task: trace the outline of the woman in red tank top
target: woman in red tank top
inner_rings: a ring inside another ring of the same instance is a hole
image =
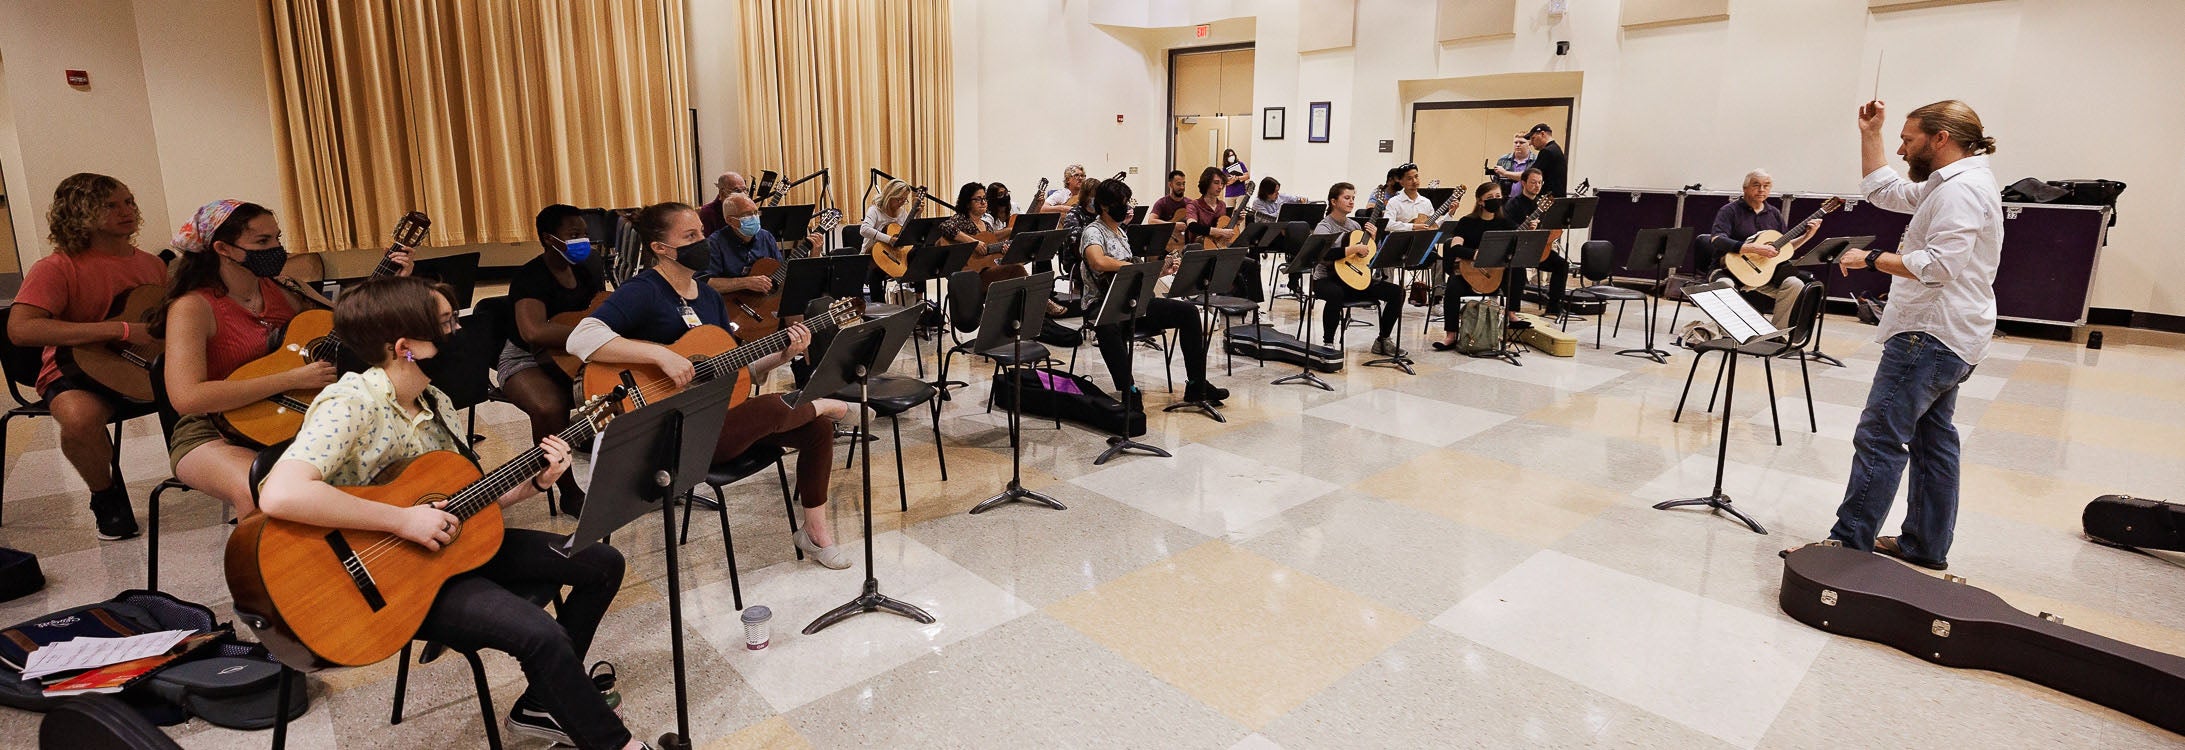
[[[288,258],[275,215],[256,204],[225,200],[206,205],[176,233],[174,245],[179,254],[163,317],[153,327],[165,337],[165,383],[170,403],[181,417],[168,441],[175,476],[192,487],[228,502],[239,517],[255,511],[247,476],[258,446],[239,445],[223,437],[208,415],[236,408],[291,390],[323,388],[338,375],[331,363],[312,363],[278,374],[232,382],[224,379],[236,369],[271,352],[287,322],[310,301],[276,281]]]

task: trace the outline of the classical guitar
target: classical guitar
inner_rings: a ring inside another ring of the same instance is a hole
[[[574,379],[580,371],[583,362],[574,355],[563,349],[552,347],[535,347],[533,353],[544,364],[550,365],[558,369],[560,373],[569,378]],[[603,291],[595,295],[584,310],[577,310],[549,316],[549,322],[573,328],[598,309],[611,294]]]
[[[435,552],[387,533],[322,527],[276,519],[259,512],[240,520],[225,547],[225,572],[237,612],[283,663],[301,669],[370,665],[398,652],[414,635],[446,580],[486,563],[499,549],[504,529],[498,497],[533,478],[547,464],[543,452],[535,446],[483,476],[472,461],[453,451],[433,451],[387,469],[376,484],[341,489],[364,500],[401,507],[444,501],[443,509],[462,521],[461,529],[452,541]],[[589,445],[594,433],[611,419],[608,397],[587,400],[559,436],[572,445]]]
[[[333,315],[330,310],[316,309],[297,312],[283,332],[281,342],[269,354],[240,366],[225,379],[234,382],[281,373],[314,362],[341,363],[341,342],[332,332]],[[303,422],[304,412],[318,393],[313,389],[291,391],[214,415],[214,421],[228,437],[258,445],[269,445],[294,436]],[[393,242],[386,254],[416,248],[423,241],[432,222],[424,213],[412,211],[404,215],[394,227]],[[371,273],[373,277],[393,275],[400,267],[384,257]]]
[[[1330,263],[1338,279],[1348,288],[1361,291],[1369,288],[1374,279],[1371,264],[1373,250],[1377,245],[1375,238],[1377,230],[1372,229],[1383,213],[1384,203],[1376,203],[1359,229],[1348,232],[1341,241],[1343,248],[1365,244],[1369,249],[1367,254],[1361,256],[1344,253]]]
[[[727,330],[718,326],[703,325],[690,329],[668,349],[691,359],[695,370],[694,382],[701,382],[730,373],[742,372],[754,362],[787,348],[790,341],[788,331],[780,330],[742,344]],[[622,384],[622,373],[629,372],[639,386],[639,394],[647,400],[657,400],[681,391],[661,370],[654,366],[592,362],[584,366],[583,389],[587,399],[606,396]],[[855,303],[847,298],[835,301],[823,314],[806,318],[802,324],[816,335],[858,318]],[[729,406],[733,408],[749,398],[750,388],[735,388]]]
[[[1505,268],[1482,269],[1477,267],[1472,259],[1462,259],[1459,263],[1459,274],[1473,293],[1482,295],[1493,294],[1502,288]],[[1533,226],[1557,200],[1553,195],[1542,195],[1537,198],[1536,208],[1528,218],[1519,224],[1521,228]]]
[[[55,348],[55,362],[59,369],[73,381],[104,396],[142,403],[149,403],[153,397],[149,371],[151,362],[163,353],[164,341],[153,340],[146,344],[132,345],[122,341],[109,341]],[[110,307],[106,322],[126,322],[135,330],[149,330],[150,322],[165,302],[166,290],[165,285],[149,284],[136,287],[118,294]]]
[[[905,227],[900,223],[891,223],[883,231],[891,238],[886,241],[875,241],[871,249],[875,265],[891,278],[900,278],[907,270],[907,262],[910,248],[898,248],[896,243]],[[903,221],[916,217],[928,195],[925,187],[917,187],[914,192],[913,200],[905,214]]]
[[[767,292],[749,291],[732,292],[723,295],[730,321],[735,324],[735,331],[746,338],[764,336],[778,330],[781,324],[780,302],[788,267],[786,261],[772,258],[761,258],[750,265],[746,276],[764,276],[772,281]],[[821,233],[831,234],[839,228],[842,216],[838,209],[828,208],[816,216]],[[809,252],[801,247],[789,253],[791,259],[802,258]]]
[[[1745,244],[1762,244],[1772,246],[1777,252],[1772,258],[1741,251],[1724,254],[1721,266],[1737,280],[1741,289],[1750,290],[1765,286],[1774,281],[1778,268],[1793,257],[1809,238],[1806,225],[1842,207],[1845,201],[1833,196],[1826,199],[1817,211],[1792,227],[1788,233],[1771,230],[1763,230],[1745,240]]]

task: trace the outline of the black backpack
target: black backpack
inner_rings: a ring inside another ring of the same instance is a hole
[[[71,621],[101,621],[117,632],[142,633],[175,630],[227,633],[221,640],[164,666],[112,696],[159,726],[179,724],[194,715],[218,726],[242,729],[262,729],[275,724],[276,687],[283,669],[261,645],[235,641],[231,624],[220,622],[209,608],[156,591],[128,590],[106,601],[74,607],[27,620],[5,630],[9,658],[39,640],[35,633],[54,630],[53,641],[81,634],[56,626]],[[40,682],[20,680],[20,670],[12,663],[0,662],[0,705],[38,712],[51,711],[68,699],[44,696]],[[309,704],[303,678],[293,672],[287,710],[291,719],[304,713]]]

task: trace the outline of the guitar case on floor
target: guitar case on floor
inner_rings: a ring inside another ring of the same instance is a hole
[[[992,383],[995,406],[1005,409],[1015,409],[1018,382],[1022,383],[1023,411],[1025,415],[1066,420],[1112,435],[1119,424],[1123,424],[1126,410],[1123,404],[1087,379],[1065,371],[1049,368],[1010,369]],[[1128,413],[1127,437],[1137,437],[1147,433],[1145,414],[1141,410]]]
[[[2090,502],[2081,514],[2084,534],[2097,543],[2121,547],[2185,552],[2185,504],[2145,499],[2126,495],[2104,495]]]
[[[1343,351],[1325,346],[1306,346],[1304,342],[1268,324],[1234,326],[1227,328],[1224,339],[1224,349],[1232,355],[1307,367],[1320,372],[1333,373],[1341,371],[1344,363]]]
[[[2030,615],[2009,605],[1998,596],[1953,577],[1947,580],[1930,576],[1878,555],[1830,545],[1815,545],[1794,550],[1786,556],[1778,605],[1791,617],[1822,631],[1883,643],[1944,667],[1987,669],[2025,679],[2134,716],[2169,731],[2185,734],[2185,658],[2110,639],[2063,625],[2059,617]]]

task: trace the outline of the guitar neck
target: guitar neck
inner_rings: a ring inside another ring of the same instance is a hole
[[[710,379],[738,371],[765,357],[785,349],[790,341],[788,328],[784,328],[747,344],[741,345],[722,354],[696,362],[694,368],[699,379]],[[838,322],[838,315],[833,310],[825,314],[807,320],[803,323],[810,332],[817,333],[834,328]]]
[[[1831,209],[1824,207],[1801,221],[1789,231],[1785,232],[1770,245],[1779,250],[1796,241],[1805,235],[1807,230],[1807,225],[1814,221],[1822,219]]]
[[[538,446],[534,446],[474,482],[448,499],[443,509],[459,519],[466,520],[491,505],[508,492],[536,475],[547,466],[545,454]],[[587,419],[578,419],[557,436],[572,446],[590,444],[594,433],[593,421]]]
[[[391,257],[393,253],[400,251],[404,249],[401,245],[394,245],[389,248],[369,276],[374,278],[394,275],[400,271],[400,266],[393,261]]]

